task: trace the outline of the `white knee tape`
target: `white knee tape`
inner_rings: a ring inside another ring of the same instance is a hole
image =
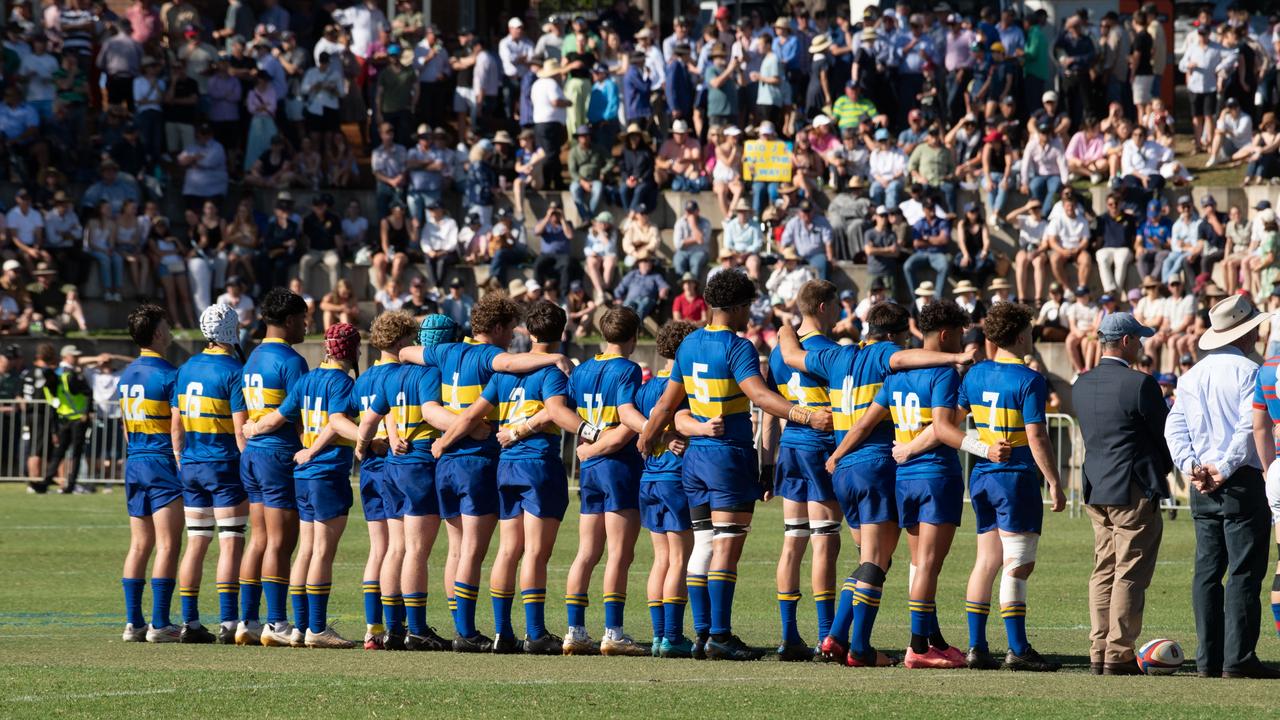
[[[913,564],[909,564],[908,583],[908,591],[909,597],[914,597],[913,592],[914,580],[917,573],[917,566]]]
[[[1272,515],[1273,524],[1280,525],[1280,460],[1271,463],[1267,470],[1266,476],[1265,489],[1269,507]]]
[[[246,533],[246,528],[248,521],[248,516],[238,516],[229,518],[221,518],[217,519],[217,523],[220,539],[231,538],[243,538]]]
[[[1039,538],[1038,534],[1000,535],[1003,550],[1004,562],[1000,586],[1000,603],[1026,603],[1026,579],[1013,576],[1014,571],[1018,568],[1035,562]]]
[[[687,569],[688,575],[706,575],[708,571],[712,552],[712,538],[715,531],[708,529],[694,532],[694,543]]]
[[[841,522],[837,520],[825,520],[810,520],[809,524],[811,535],[823,536],[824,535],[839,535]]]
[[[713,523],[713,527],[714,539],[718,540],[746,536],[751,530],[751,525],[747,524],[727,523]]]
[[[808,538],[811,533],[811,523],[806,517],[800,518],[790,518],[784,519],[784,536],[796,538]]]
[[[212,509],[208,509],[208,514],[204,513],[205,508],[187,508],[186,524],[188,537],[193,538],[206,537],[210,538],[213,536],[214,520],[212,516]]]

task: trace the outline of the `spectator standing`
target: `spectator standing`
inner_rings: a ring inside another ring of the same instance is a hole
[[[1211,40],[1209,23],[1200,22],[1194,35],[1188,38],[1178,69],[1185,74],[1186,87],[1191,96],[1191,112],[1194,131],[1193,141],[1196,153],[1203,153],[1214,134],[1214,120],[1218,107],[1218,73],[1224,59],[1221,46]]]
[[[621,96],[618,82],[604,63],[596,63],[591,70],[592,81],[587,104],[587,120],[589,124],[593,145],[600,153],[611,155],[613,146],[620,133],[621,127],[619,119],[621,103]]]
[[[532,84],[531,93],[533,124],[537,145],[546,155],[543,165],[543,179],[548,190],[564,190],[560,152],[567,138],[567,109],[572,103],[565,95],[561,86],[559,61],[547,60],[537,75],[538,79]]]
[[[673,241],[675,249],[673,260],[673,269],[677,274],[692,273],[695,278],[703,277],[710,257],[711,247],[711,223],[701,215],[698,203],[691,199],[684,204],[684,214],[676,221],[673,232]]]
[[[507,23],[508,33],[498,44],[498,51],[502,67],[505,117],[515,117],[518,109],[519,88],[523,77],[530,72],[529,61],[534,53],[534,45],[524,34],[524,26],[521,18],[513,17]]]
[[[375,110],[373,120],[375,128],[385,122],[391,124],[395,131],[395,142],[400,145],[408,145],[413,124],[413,113],[418,103],[419,82],[418,75],[412,67],[414,55],[406,51],[396,42],[388,47],[388,65],[377,75],[374,105]]]
[[[1061,69],[1062,79],[1062,93],[1065,99],[1065,110],[1071,122],[1071,127],[1079,127],[1086,111],[1086,100],[1089,92],[1090,70],[1097,56],[1097,50],[1093,40],[1084,30],[1083,23],[1079,16],[1071,16],[1066,20],[1063,31],[1054,43],[1054,53]]]
[[[1280,678],[1280,672],[1262,665],[1254,652],[1259,633],[1261,584],[1267,569],[1269,517],[1259,454],[1270,462],[1275,455],[1266,411],[1249,410],[1257,389],[1258,364],[1249,358],[1257,343],[1259,326],[1268,320],[1269,313],[1260,313],[1247,298],[1237,295],[1222,301],[1210,309],[1210,330],[1200,339],[1199,348],[1208,353],[1178,380],[1176,402],[1170,412],[1164,434],[1175,465],[1191,481],[1190,498],[1196,537],[1196,552],[1192,596],[1198,636],[1196,666],[1201,676]]]
[[[125,104],[133,108],[133,81],[141,72],[141,65],[143,58],[142,48],[131,36],[130,22],[126,20],[117,25],[112,35],[101,44],[96,60],[97,69],[106,77],[106,94],[107,102],[113,104]]]

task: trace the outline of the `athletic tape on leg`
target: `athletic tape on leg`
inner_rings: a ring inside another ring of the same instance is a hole
[[[710,520],[698,521],[694,523],[694,542],[687,568],[687,574],[705,576],[708,571],[713,549],[713,536],[714,532],[710,526]],[[705,527],[699,527],[699,523],[705,523]]]
[[[874,587],[883,587],[886,577],[886,572],[882,569],[873,563],[867,562],[863,562],[852,575],[855,580],[866,583]]]
[[[1025,579],[1014,576],[1014,572],[1019,568],[1035,562],[1039,538],[1038,534],[1000,535],[1003,550],[1004,562],[1000,586],[1000,604],[1015,603],[1025,603],[1027,596]]]
[[[219,538],[243,538],[246,533],[246,528],[248,521],[248,516],[238,516],[229,518],[221,518],[217,519]]]
[[[714,539],[723,539],[744,536],[748,534],[751,529],[751,525],[747,524],[725,523],[713,523],[714,533]]]
[[[840,522],[837,520],[809,520],[809,526],[811,535],[817,536],[830,535],[838,535],[840,531]]]
[[[189,538],[206,537],[212,538],[213,534],[214,521],[212,508],[187,508],[185,518],[188,536]]]
[[[792,518],[788,519],[784,519],[784,536],[796,538],[807,538],[811,533],[811,527],[807,518]]]

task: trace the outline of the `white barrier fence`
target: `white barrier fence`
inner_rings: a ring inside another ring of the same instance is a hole
[[[82,485],[122,484],[126,436],[116,408],[112,407],[110,413],[94,413],[87,421],[71,426],[58,418],[55,410],[46,400],[0,400],[0,482],[28,482],[41,480],[47,473],[48,464],[65,441],[65,457],[52,476],[61,485],[71,472],[72,462],[78,462],[77,482]],[[79,457],[75,458],[75,445],[82,442]]]

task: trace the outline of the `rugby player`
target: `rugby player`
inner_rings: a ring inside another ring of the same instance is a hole
[[[180,414],[172,412],[171,402],[177,370],[163,357],[173,339],[166,310],[152,303],[137,307],[127,318],[130,336],[140,349],[139,357],[121,372],[118,388],[126,437],[128,461],[125,465],[125,493],[130,522],[131,542],[122,573],[127,622],[123,635],[124,642],[178,642],[181,629],[169,621],[183,523],[182,486],[178,478],[177,458],[183,437]],[[146,567],[154,548],[155,552],[151,583],[153,596],[152,619],[148,626],[142,614],[142,595],[145,584]]]

